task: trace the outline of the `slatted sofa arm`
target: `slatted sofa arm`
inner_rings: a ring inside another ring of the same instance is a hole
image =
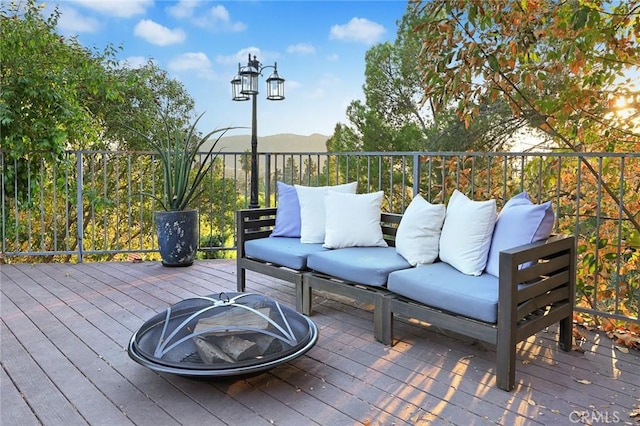
[[[276,208],[261,208],[257,209],[241,209],[236,212],[236,224],[237,272],[237,290],[240,292],[245,291],[246,275],[245,264],[245,242],[250,240],[267,237],[270,235],[275,225]]]
[[[568,352],[571,348],[573,306],[575,295],[576,253],[574,236],[555,235],[546,240],[506,250],[500,253],[499,278],[498,332],[496,348],[497,356],[497,383],[499,387],[508,390],[513,389],[515,382],[515,347],[519,342],[555,323],[560,323],[559,347]]]
[[[244,242],[249,240],[267,237],[270,235],[275,225],[276,208],[259,208],[257,209],[246,209],[238,210],[236,214],[237,238],[238,254],[244,256]]]
[[[402,214],[382,212],[381,215],[381,229],[385,240],[389,246],[394,247],[398,227],[402,218]]]

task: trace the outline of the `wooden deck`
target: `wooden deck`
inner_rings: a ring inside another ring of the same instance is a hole
[[[309,352],[293,361],[253,377],[205,381],[158,374],[130,360],[125,349],[133,332],[154,314],[183,299],[193,296],[235,291],[235,262],[223,260],[199,261],[189,268],[166,268],[155,262],[12,265],[1,265],[1,374],[0,425],[175,425],[309,425],[493,424],[510,425],[527,424],[553,425],[621,423],[640,424],[633,414],[640,406],[640,352],[619,350],[608,337],[590,331],[581,346],[585,353],[559,351],[553,330],[536,335],[519,346],[515,391],[508,393],[495,387],[494,368],[495,352],[471,341],[437,333],[426,325],[396,320],[397,345],[389,348],[373,340],[373,317],[369,306],[355,306],[351,301],[331,299],[316,293],[313,318],[320,331],[319,341]],[[294,307],[292,284],[248,272],[248,291],[263,293]]]

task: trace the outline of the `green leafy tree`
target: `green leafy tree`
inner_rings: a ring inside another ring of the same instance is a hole
[[[17,3],[0,3],[0,132],[1,148],[6,154],[3,170],[6,193],[24,200],[27,192],[36,190],[36,180],[29,180],[29,173],[37,172],[40,157],[51,157],[61,161],[65,150],[88,149],[144,149],[143,141],[121,124],[152,132],[162,128],[157,104],[161,104],[169,117],[179,127],[192,120],[194,103],[181,83],[169,78],[166,72],[151,62],[138,69],[123,67],[115,58],[118,49],[109,44],[102,52],[82,47],[75,38],[64,38],[55,31],[60,14],[57,8],[48,18],[43,15],[43,5],[33,0]]]
[[[133,219],[141,223],[136,229],[150,229],[151,205],[130,203],[138,193],[153,190],[160,170],[150,156],[137,156],[134,164],[131,157],[114,150],[147,150],[151,148],[144,139],[130,129],[135,128],[152,137],[163,130],[161,113],[165,113],[169,121],[177,127],[192,121],[194,102],[181,83],[170,78],[167,73],[151,61],[139,68],[128,68],[115,59],[118,48],[109,45],[102,51],[82,47],[75,38],[65,38],[56,33],[56,27],[60,14],[57,9],[49,16],[43,15],[43,5],[34,0],[17,3],[0,2],[0,145],[4,196],[17,201],[8,203],[15,208],[6,211],[5,239],[16,244],[16,250],[29,251],[27,240],[44,250],[59,247],[74,248],[78,241],[66,242],[65,236],[78,234],[80,214],[74,209],[78,186],[82,185],[84,202],[82,220],[85,246],[98,249],[101,242],[93,239],[93,235],[106,235],[112,246],[129,247],[137,240],[146,245],[151,243],[146,235],[123,235],[119,230],[130,228]],[[83,155],[84,178],[81,182],[77,174],[76,156],[66,154],[75,150],[106,150],[101,153]],[[32,232],[33,223],[23,223],[23,218],[40,217],[41,230]],[[53,203],[39,210],[39,199],[51,200],[43,194],[57,194]]]
[[[66,40],[57,34],[55,29],[59,15],[57,10],[47,19],[40,14],[42,6],[33,0],[22,3],[0,3],[0,10],[0,117],[0,140],[6,156],[3,167],[5,193],[15,196],[24,201],[28,192],[36,189],[37,180],[29,179],[29,173],[38,172],[40,160],[49,157],[62,160],[64,150],[90,148],[99,138],[100,130],[85,102],[92,97],[114,99],[119,96],[119,90],[110,83],[110,76],[103,65],[112,51],[108,48],[103,54],[93,54],[73,40]]]
[[[49,18],[44,18],[41,13],[42,4],[29,0],[23,4],[3,2],[0,6],[0,72],[2,88],[0,92],[0,125],[3,149],[10,150],[18,157],[31,151],[44,150],[59,153],[66,149],[90,148],[100,137],[100,126],[96,125],[90,109],[86,107],[91,98],[116,99],[121,96],[118,84],[114,81],[107,68],[113,50],[110,46],[102,53],[94,53],[79,45],[75,39],[65,39],[57,34],[55,30],[59,16],[57,9]]]
[[[282,175],[283,181],[292,184],[297,184],[300,182],[299,171],[298,165],[297,165],[293,156],[287,156],[286,161]]]
[[[123,97],[125,102],[109,103],[99,111],[105,125],[104,139],[112,142],[117,141],[119,149],[144,149],[149,147],[146,141],[142,140],[138,133],[130,131],[131,126],[144,134],[158,140],[164,137],[163,132],[166,123],[173,128],[186,128],[195,118],[195,102],[182,83],[169,77],[168,73],[150,59],[145,65],[139,68],[132,68],[122,67],[113,71],[117,79],[124,82]]]
[[[422,90],[422,77],[418,70],[418,55],[421,49],[421,40],[414,30],[424,22],[425,17],[419,14],[412,13],[413,5],[408,5],[406,13],[399,22],[396,39],[393,43],[387,42],[376,45],[366,53],[365,84],[363,88],[365,101],[353,101],[346,110],[349,124],[337,127],[333,137],[329,142],[330,149],[339,150],[346,148],[356,151],[440,151],[493,150],[503,149],[511,143],[513,134],[527,127],[528,121],[514,115],[504,101],[477,103],[478,119],[470,126],[461,125],[454,108],[436,108]]]

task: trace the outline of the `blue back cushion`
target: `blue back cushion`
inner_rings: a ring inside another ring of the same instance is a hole
[[[301,235],[301,220],[299,199],[295,187],[279,181],[277,183],[278,197],[275,227],[272,232],[271,237],[294,237],[299,238]]]

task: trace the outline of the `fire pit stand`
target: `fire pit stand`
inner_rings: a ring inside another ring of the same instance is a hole
[[[156,315],[146,322],[130,339],[128,353],[133,360],[157,372],[199,377],[253,374],[287,362],[305,353],[314,346],[318,338],[318,329],[310,319],[266,296],[249,293],[223,293],[216,295],[190,298],[168,307],[165,312]]]

